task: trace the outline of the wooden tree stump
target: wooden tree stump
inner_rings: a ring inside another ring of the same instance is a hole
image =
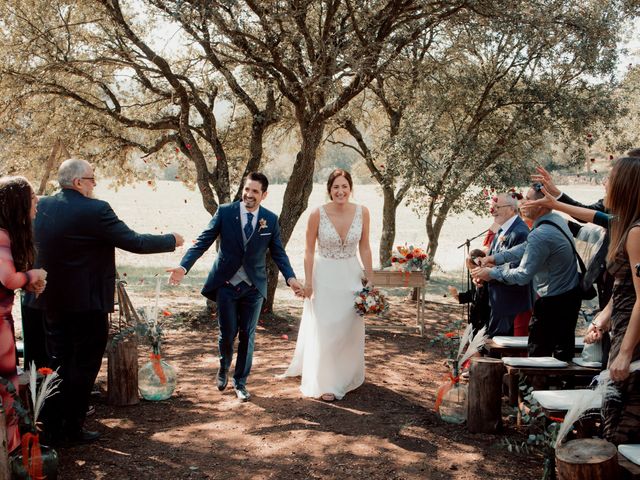
[[[578,439],[567,442],[556,449],[556,462],[559,480],[611,480],[619,478],[618,459],[617,447],[603,439]]]
[[[108,354],[108,403],[112,405],[121,406],[134,405],[139,403],[138,388],[138,346],[137,339],[132,336],[121,341],[112,346]]]
[[[5,409],[0,405],[0,480],[11,480],[11,466],[9,457],[6,418]]]
[[[501,412],[502,382],[504,367],[502,360],[485,357],[472,357],[469,373],[468,405],[467,424],[468,431],[472,433],[494,433],[500,429],[502,417]]]

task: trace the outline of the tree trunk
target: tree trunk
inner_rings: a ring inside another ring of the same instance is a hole
[[[0,480],[11,480],[11,472],[8,448],[6,419],[6,413],[4,408],[0,407]]]
[[[384,196],[383,207],[383,221],[382,232],[379,249],[379,259],[381,268],[387,267],[391,265],[391,255],[396,233],[396,211],[398,205],[393,188],[384,184],[382,187]]]
[[[501,387],[504,370],[503,362],[498,359],[473,357],[471,361],[469,376],[467,427],[470,433],[496,433],[501,426],[501,403],[502,391]]]
[[[325,124],[323,122],[301,125],[300,130],[303,141],[301,151],[297,154],[295,163],[285,191],[282,208],[279,221],[283,246],[286,246],[301,215],[307,209],[309,197],[313,187],[313,177],[317,152],[321,142]],[[263,307],[263,312],[272,312],[279,271],[269,256],[268,263],[268,295]],[[301,277],[305,272],[296,272],[297,276]]]
[[[602,439],[579,439],[570,441],[556,449],[556,461],[559,480],[610,480],[619,478],[618,459],[617,449],[614,445]]]
[[[134,405],[139,403],[138,390],[138,345],[136,337],[128,337],[114,345],[108,352],[108,403],[112,405],[121,406]]]

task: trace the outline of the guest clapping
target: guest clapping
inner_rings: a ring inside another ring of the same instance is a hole
[[[31,290],[38,294],[43,293],[46,283],[46,271],[42,269],[32,269],[35,253],[32,232],[32,220],[35,216],[37,207],[37,198],[27,180],[22,177],[1,177],[0,182],[0,376],[16,383],[16,353],[12,312],[14,300],[14,290],[21,288]],[[8,450],[11,451],[19,446],[19,434],[17,420],[9,415],[7,427]],[[12,413],[12,396],[1,386],[0,393],[4,410]]]

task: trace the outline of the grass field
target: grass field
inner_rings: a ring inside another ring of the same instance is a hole
[[[138,255],[118,251],[118,263],[122,268],[143,267],[160,271],[177,263],[186,249],[205,227],[211,217],[203,208],[198,191],[189,190],[177,182],[160,181],[154,189],[143,183],[121,188],[117,191],[108,188],[108,182],[100,183],[96,189],[97,196],[110,202],[115,211],[127,224],[138,232],[157,233],[176,231],[185,236],[185,246],[172,254]],[[435,259],[442,272],[454,274],[462,269],[463,250],[457,248],[460,244],[484,230],[492,223],[489,216],[479,217],[468,212],[451,216],[444,225]],[[303,269],[304,236],[307,218],[310,210],[327,201],[324,185],[316,184],[309,200],[309,207],[297,224],[291,239],[286,248],[294,268],[301,277]],[[365,205],[371,210],[371,241],[374,254],[374,267],[377,263],[377,254],[382,228],[382,197],[375,185],[356,186],[354,201]],[[406,206],[398,208],[396,243],[426,244],[426,230],[423,219]],[[603,188],[598,185],[574,185],[563,188],[572,196],[580,201],[594,201],[602,196]],[[269,195],[262,205],[276,213],[280,213],[285,185],[272,185],[269,190]],[[214,254],[211,250],[197,262],[193,270],[203,272],[209,270]],[[472,247],[481,244],[480,239],[472,243]]]

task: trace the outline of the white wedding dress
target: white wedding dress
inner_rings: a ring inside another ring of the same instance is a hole
[[[348,392],[357,388],[364,382],[364,355],[365,333],[363,318],[357,314],[354,305],[355,294],[362,289],[363,272],[356,254],[362,232],[362,207],[357,204],[354,218],[343,243],[335,228],[324,209],[320,206],[320,218],[317,241],[317,253],[314,261],[313,276],[313,297],[305,300],[294,356],[284,376],[301,376],[301,391],[304,396],[316,398],[331,392],[339,400]]]

